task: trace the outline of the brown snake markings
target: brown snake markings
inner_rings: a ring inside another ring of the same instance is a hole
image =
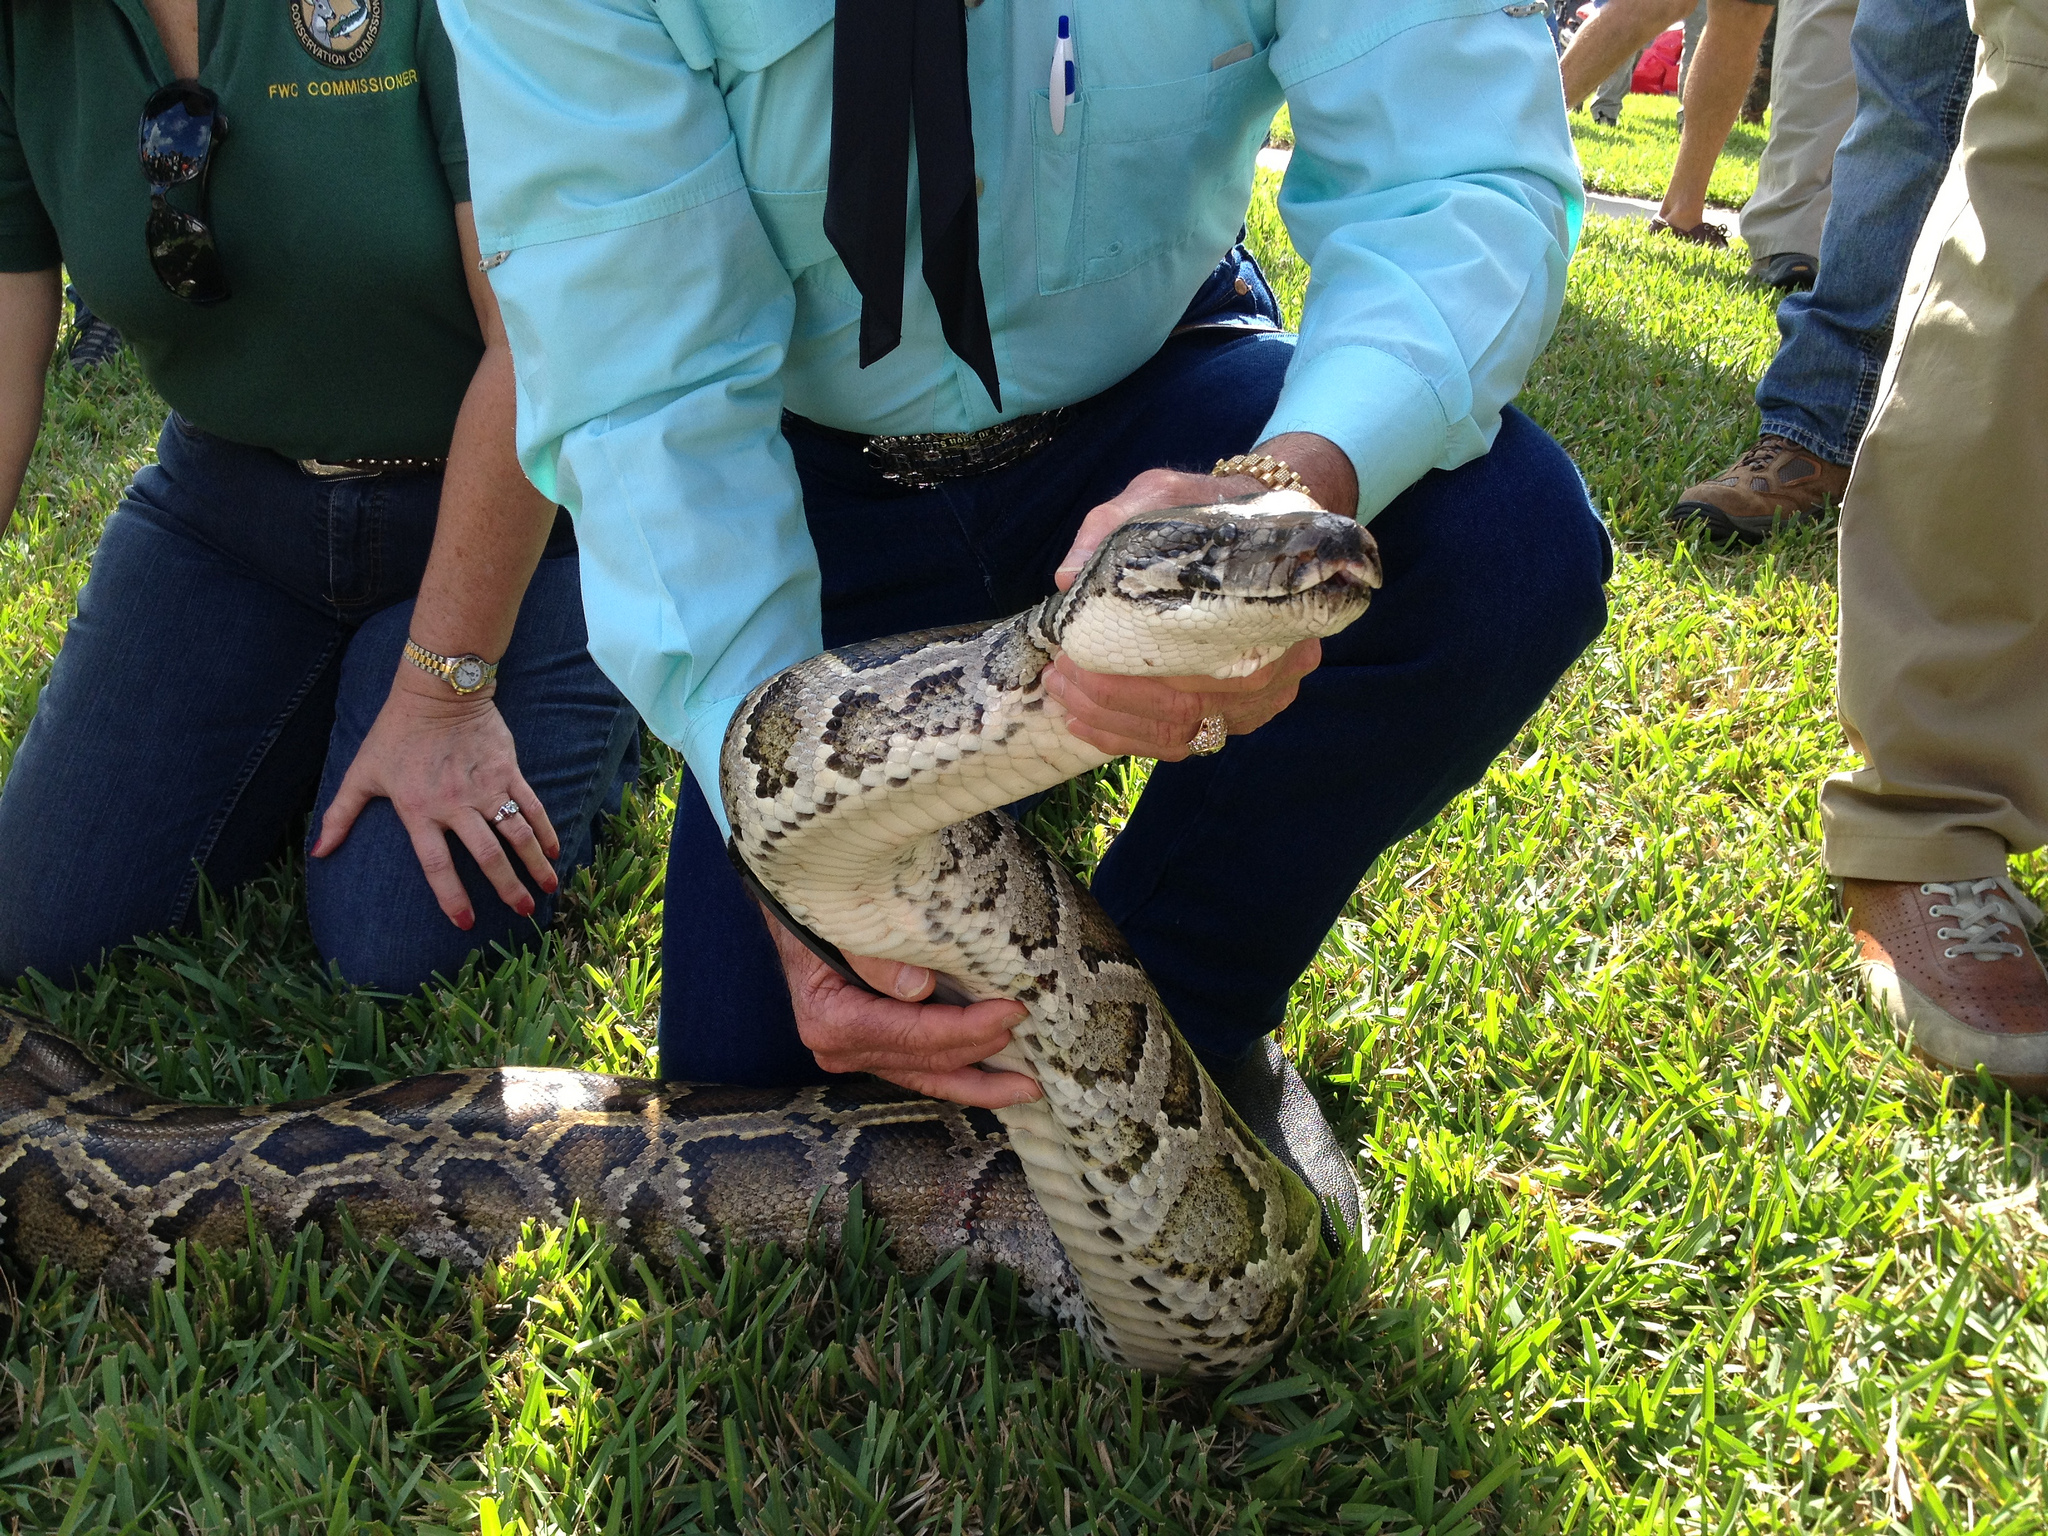
[[[164,1271],[180,1238],[228,1249],[246,1243],[245,1190],[258,1225],[278,1240],[310,1223],[336,1230],[343,1202],[358,1234],[389,1237],[417,1253],[472,1269],[512,1248],[525,1219],[560,1224],[576,1206],[627,1246],[665,1263],[689,1236],[800,1244],[810,1231],[836,1232],[856,1181],[907,1268],[926,1271],[963,1246],[973,1271],[998,1262],[1016,1271],[1032,1304],[1074,1323],[1082,1316],[1073,1274],[995,1118],[863,1078],[795,1090],[671,1084],[555,1069],[471,1069],[404,1079],[307,1106],[241,1108],[180,1104],[154,1098],[99,1069],[72,1044],[0,1008],[0,1249],[25,1272],[47,1258],[133,1291]]]
[[[1061,648],[1091,670],[1239,675],[1305,634],[1329,635],[1362,612],[1379,573],[1369,537],[1355,525],[1279,495],[1225,509],[1180,509],[1127,524],[1103,544],[1072,590],[1017,618],[871,642],[816,657],[769,680],[742,705],[726,737],[722,779],[737,850],[795,918],[846,949],[933,967],[974,997],[1016,997],[1031,1013],[992,1064],[1035,1075],[1046,1097],[996,1115],[924,1099],[867,1078],[775,1091],[656,1082],[553,1069],[472,1069],[397,1081],[316,1103],[244,1108],[167,1103],[103,1072],[72,1044],[0,1008],[0,1255],[21,1270],[52,1260],[131,1290],[166,1272],[179,1240],[232,1248],[254,1222],[275,1237],[346,1216],[357,1230],[472,1269],[510,1248],[527,1219],[559,1224],[577,1207],[629,1247],[664,1262],[687,1240],[798,1243],[837,1234],[855,1184],[913,1272],[965,1248],[971,1271],[1001,1264],[1018,1274],[1026,1300],[1081,1330],[1111,1358],[1150,1369],[1229,1375],[1267,1357],[1296,1326],[1319,1237],[1314,1198],[1248,1131],[1195,1060],[1114,924],[1053,858],[992,809],[1108,760],[1073,736],[1039,678]]]

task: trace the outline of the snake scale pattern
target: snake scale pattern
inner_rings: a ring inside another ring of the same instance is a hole
[[[1145,515],[1108,537],[1071,589],[1014,618],[840,648],[778,674],[743,702],[726,737],[722,778],[735,855],[795,920],[840,949],[932,967],[970,998],[1015,997],[1030,1011],[992,1066],[1032,1074],[1045,1097],[996,1114],[928,1100],[868,1078],[773,1090],[624,1079],[556,1069],[471,1069],[403,1079],[316,1103],[247,1108],[166,1103],[103,1071],[73,1044],[0,1009],[0,1257],[23,1272],[51,1260],[132,1290],[167,1272],[180,1239],[234,1248],[254,1223],[275,1236],[346,1215],[355,1230],[472,1268],[509,1249],[526,1220],[560,1223],[577,1206],[625,1245],[659,1261],[689,1240],[797,1243],[836,1232],[855,1184],[909,1270],[928,1269],[964,1247],[971,1272],[1007,1266],[1032,1305],[1078,1329],[1116,1362],[1197,1377],[1233,1374],[1271,1355],[1297,1325],[1321,1230],[1315,1197],[1245,1126],[1203,1071],[1114,926],[1088,893],[997,809],[1108,760],[1072,735],[1040,678],[1062,650],[1090,671],[1241,677],[1305,636],[1332,634],[1363,612],[1380,570],[1365,530],[1284,492],[1233,503]]]

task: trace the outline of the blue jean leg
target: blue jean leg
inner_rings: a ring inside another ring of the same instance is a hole
[[[0,981],[33,969],[61,982],[139,934],[182,926],[193,915],[201,874],[222,891],[254,877],[281,846],[319,775],[344,628],[199,539],[177,514],[182,488],[155,465],[145,468],[105,527],[78,607],[0,798]]]
[[[571,545],[539,563],[521,606],[513,637],[500,663],[496,702],[516,745],[521,770],[537,794],[561,842],[554,868],[559,879],[591,860],[597,828],[619,805],[623,788],[638,775],[639,717],[588,657],[577,558]],[[512,863],[537,904],[524,918],[507,906],[459,840],[448,840],[477,921],[471,930],[458,929],[439,908],[392,802],[379,798],[364,808],[342,846],[326,857],[307,861],[307,912],[318,948],[352,984],[393,992],[410,992],[437,973],[452,977],[470,953],[531,945],[552,922],[558,896],[540,891],[515,857]],[[410,599],[371,616],[350,640],[343,659],[324,771],[307,837],[308,850],[349,766],[385,701],[408,634],[414,605]]]
[[[1374,519],[1390,578],[1371,615],[1326,649],[1325,666],[1281,720],[1206,761],[1158,769],[1137,814],[1098,872],[1095,890],[1126,929],[1191,1040],[1215,1059],[1234,1057],[1278,1021],[1288,991],[1375,856],[1477,778],[1603,621],[1608,544],[1570,461],[1537,427],[1511,410],[1492,454],[1449,474],[1428,476]],[[1174,342],[1134,377],[1092,402],[1051,449],[1008,469],[925,493],[898,492],[864,475],[856,450],[791,431],[824,580],[827,644],[1015,611],[1051,590],[1051,574],[1085,512],[1146,467],[1199,468],[1250,445],[1269,413],[1291,351],[1287,338],[1194,336]],[[820,1075],[800,1043],[762,921],[727,869],[709,813],[686,784],[670,854],[662,1043],[664,1073],[737,1082],[802,1081]],[[1303,786],[1315,786],[1314,815],[1304,815]]]
[[[1858,112],[1833,161],[1831,206],[1823,228],[1815,288],[1788,296],[1776,311],[1782,345],[1757,387],[1761,432],[1783,436],[1834,464],[1849,465],[1871,414],[1910,254],[1957,144],[1974,74],[1976,46],[1963,0],[1860,0],[1851,38],[1858,82]]]

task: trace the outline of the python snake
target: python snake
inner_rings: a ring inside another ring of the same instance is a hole
[[[1267,1357],[1297,1325],[1321,1227],[1315,1197],[1249,1131],[1200,1067],[1114,926],[1080,884],[996,809],[1109,760],[1073,735],[1040,679],[1059,651],[1098,673],[1245,676],[1303,637],[1332,634],[1362,613],[1380,573],[1369,535],[1290,492],[1147,515],[1106,538],[1071,588],[1016,618],[839,648],[779,673],[743,701],[725,738],[721,777],[735,854],[792,919],[839,949],[933,968],[968,998],[1015,997],[1030,1011],[991,1066],[1033,1075],[1044,1098],[993,1114],[925,1099],[869,1078],[790,1090],[664,1083],[553,1069],[472,1069],[403,1079],[316,1103],[246,1108],[166,1103],[104,1072],[72,1044],[0,1009],[0,1255],[25,1271],[47,1258],[131,1290],[168,1271],[180,1239],[234,1248],[257,1226],[275,1236],[346,1214],[356,1231],[473,1268],[512,1247],[525,1220],[561,1223],[576,1206],[625,1245],[659,1260],[690,1240],[800,1243],[811,1233],[835,1234],[856,1184],[913,1272],[966,1248],[971,1270],[1006,1265],[1033,1306],[1061,1318],[1116,1362],[1182,1375],[1231,1375]]]

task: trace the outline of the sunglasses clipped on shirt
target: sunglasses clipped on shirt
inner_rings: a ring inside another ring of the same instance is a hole
[[[223,263],[208,222],[207,188],[214,149],[227,138],[227,125],[215,93],[194,81],[175,81],[154,92],[144,104],[137,141],[141,166],[150,186],[151,205],[145,229],[148,254],[157,278],[174,297],[197,306],[217,304],[229,298]],[[200,214],[198,218],[171,205],[167,195],[174,186],[197,183]]]

